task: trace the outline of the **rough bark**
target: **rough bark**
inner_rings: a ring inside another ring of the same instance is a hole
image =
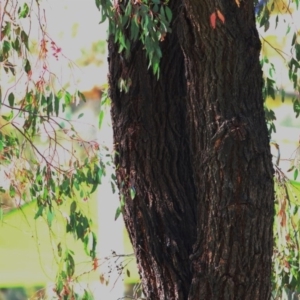
[[[156,79],[148,68],[142,44],[137,43],[132,46],[131,56],[127,61],[118,52],[118,48],[111,39],[109,43],[110,65],[110,83],[112,103],[112,115],[116,155],[116,171],[120,191],[125,197],[124,219],[134,248],[145,295],[149,299],[268,299],[270,295],[270,281],[272,246],[273,190],[272,167],[267,130],[264,117],[262,94],[262,74],[259,62],[260,44],[254,21],[253,1],[242,1],[239,8],[235,1],[188,0],[184,2],[176,0],[170,2],[173,15],[172,32],[161,45],[163,54],[160,79]],[[120,92],[117,83],[120,78],[131,78],[132,84],[128,93]],[[225,24],[218,18],[215,29],[210,23],[210,16],[219,10],[225,18]],[[130,188],[136,189],[136,198],[130,200]]]

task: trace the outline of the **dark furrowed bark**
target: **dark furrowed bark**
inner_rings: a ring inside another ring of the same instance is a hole
[[[113,123],[115,148],[117,152],[116,159],[116,170],[120,191],[124,195],[126,200],[124,218],[135,252],[144,289],[147,299],[187,299],[192,278],[189,259],[196,236],[196,221],[195,217],[196,197],[191,168],[188,137],[186,130],[186,84],[184,74],[184,60],[176,35],[176,23],[171,33],[162,44],[163,60],[162,58],[160,80],[156,79],[148,69],[148,65],[142,45],[138,43],[133,46],[131,57],[128,61],[122,59],[118,53],[118,49],[111,40],[109,45],[110,59],[110,76],[109,81],[111,89],[112,107],[111,111]],[[132,86],[127,94],[120,92],[117,86],[117,81],[121,78],[132,80]],[[129,193],[130,188],[134,188],[137,196],[131,201]],[[176,11],[173,7],[174,19],[176,19]]]
[[[265,122],[262,95],[262,73],[259,61],[260,43],[255,26],[253,7],[253,1],[242,1],[239,8],[235,1],[220,1],[216,2],[188,0],[181,17],[182,31],[180,38],[185,57],[186,73],[188,80],[187,113],[189,117],[188,132],[192,133],[190,137],[194,169],[193,171],[198,198],[197,221],[197,239],[192,257],[194,274],[189,299],[269,299],[271,288],[270,280],[271,274],[273,203],[274,196],[273,183],[273,173],[267,128]],[[213,20],[216,16],[216,28]]]
[[[112,115],[116,152],[116,171],[120,192],[125,198],[124,218],[135,252],[145,294],[147,299],[268,299],[270,294],[273,206],[273,172],[267,130],[264,116],[262,94],[262,72],[259,63],[260,44],[255,26],[252,1],[189,1],[171,1],[174,20],[171,33],[162,44],[161,76],[158,81],[151,74],[142,44],[133,45],[130,59],[126,60],[118,52],[118,48],[111,39],[109,44],[110,60],[110,82],[112,103]],[[119,91],[118,82],[120,78],[131,80],[132,84],[127,94]],[[132,188],[136,190],[136,197],[131,201],[129,192]]]

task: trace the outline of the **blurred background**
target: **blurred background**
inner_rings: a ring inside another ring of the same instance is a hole
[[[107,61],[106,32],[107,24],[99,25],[100,15],[93,1],[73,0],[62,0],[58,1],[42,1],[42,10],[45,14],[41,16],[45,21],[47,34],[62,51],[58,58],[50,57],[51,72],[58,75],[60,85],[71,90],[79,89],[85,96],[87,101],[66,111],[66,116],[70,119],[75,119],[83,113],[82,117],[74,123],[75,130],[87,140],[96,142],[107,149],[108,154],[113,151],[112,132],[109,111],[109,107],[102,107],[104,114],[100,131],[98,127],[102,92],[107,82]],[[33,202],[20,207],[10,199],[8,195],[3,195],[5,205],[5,215],[0,220],[0,300],[51,299],[55,299],[53,288],[58,267],[54,258],[54,239],[63,232],[63,217],[56,216],[52,237],[46,220],[40,219],[35,220],[36,206]],[[115,300],[131,294],[138,279],[133,253],[121,216],[115,221],[115,212],[119,205],[118,192],[113,194],[109,178],[114,169],[107,167],[107,175],[100,187],[86,203],[82,203],[83,209],[87,211],[93,222],[93,227],[98,233],[98,244],[97,255],[99,266],[95,272],[90,272],[94,267],[83,251],[82,244],[75,242],[70,239],[69,243],[76,256],[76,267],[82,275],[78,286],[78,290],[88,287],[96,299],[110,299]],[[38,56],[38,42],[39,36],[37,19],[33,17],[31,26],[30,41],[30,48],[32,56]],[[0,167],[0,185],[7,188],[9,182]],[[42,149],[45,145],[41,142],[38,146]],[[76,151],[82,151],[79,144]],[[3,85],[3,77],[0,84]],[[7,82],[7,86],[12,83]]]

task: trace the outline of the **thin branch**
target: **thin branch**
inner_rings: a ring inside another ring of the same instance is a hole
[[[2,15],[1,5],[0,7],[0,14],[1,18],[0,25],[0,42],[2,39],[2,30],[4,18],[4,16],[6,13],[6,8],[8,4],[8,0],[6,0],[5,4],[3,8],[3,13]],[[1,4],[1,1],[0,3]]]
[[[50,163],[47,159],[39,150],[33,143],[28,136],[13,123],[10,124],[28,141],[31,146],[42,158],[46,163],[52,167],[57,171],[61,173],[66,173],[66,171],[59,168]]]
[[[261,39],[265,42],[273,49],[282,57],[285,62],[286,60],[286,59],[282,54],[282,53],[286,55],[286,56],[290,56],[283,51],[278,48],[275,47],[269,42],[260,34]]]

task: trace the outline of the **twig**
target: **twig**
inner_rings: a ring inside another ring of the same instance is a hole
[[[269,42],[260,34],[261,39],[265,42],[280,55],[284,60],[285,62],[286,60],[286,59],[282,54],[282,53],[286,55],[286,56],[290,56],[283,51],[278,48],[276,48]]]

